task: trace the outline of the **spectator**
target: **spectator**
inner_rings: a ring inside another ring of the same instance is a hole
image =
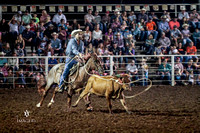
[[[141,22],[138,22],[134,31],[133,32],[134,35],[138,37],[138,40],[141,39],[139,40],[144,41],[145,40],[145,36],[144,23],[144,19],[141,19]]]
[[[26,28],[27,29],[23,31],[22,36],[25,42],[25,46],[31,46],[31,50],[33,53],[33,49],[35,44],[33,42],[34,35],[33,32],[30,31],[30,27],[31,29],[30,25],[27,25]]]
[[[117,43],[114,43],[112,47],[110,47],[109,51],[112,52],[112,55],[117,55],[121,56],[122,55],[122,51],[121,50],[118,46]],[[120,64],[120,66],[123,60],[123,58],[121,57],[117,58],[116,56],[114,59],[114,62],[119,62]]]
[[[24,73],[22,67],[20,70],[19,68],[18,78],[18,82],[19,88],[24,88],[26,84]]]
[[[115,21],[111,24],[111,27],[113,31],[118,31],[116,30],[120,29],[121,24],[118,17],[117,19],[116,17]]]
[[[94,23],[93,24],[94,18],[94,16],[92,14],[92,10],[90,9],[88,9],[88,15],[87,13],[84,17],[85,25],[90,27],[90,31],[93,31]]]
[[[89,31],[89,26],[87,26],[85,27],[84,38],[84,45],[86,48],[89,44],[90,42],[91,44],[92,34],[90,30]]]
[[[98,23],[95,27],[95,29],[92,34],[93,40],[93,47],[94,45],[97,49],[98,44],[101,42],[102,42],[102,31],[98,28],[100,28]]]
[[[167,17],[166,20],[168,22],[171,20],[170,13],[165,10],[163,14],[164,15]]]
[[[54,56],[54,51],[52,47],[51,48],[51,43],[48,43],[47,45],[47,49],[45,51],[45,56]]]
[[[122,34],[118,33],[115,35],[117,36],[115,40],[114,38],[114,43],[116,43],[119,48],[123,51],[124,51],[124,40],[120,38],[122,37],[120,37],[121,35]]]
[[[25,57],[27,54],[25,47],[25,42],[22,36],[22,34],[19,34],[16,41],[15,42],[15,48],[17,44],[19,44],[21,49],[25,52],[24,53]]]
[[[165,20],[167,19],[166,15],[165,15],[161,17],[162,19],[160,23],[158,25],[158,30],[160,35],[160,37],[163,32],[167,35],[165,36],[168,36],[169,38],[170,34],[170,30],[168,22]]]
[[[48,61],[49,67],[49,71],[54,65],[58,64],[58,61],[54,58],[53,57],[49,59]]]
[[[174,25],[174,29],[172,30],[171,31],[171,39],[173,44],[178,47],[178,43],[181,42],[182,42],[183,36],[179,29],[178,29],[176,25]]]
[[[64,19],[61,19],[60,23],[58,25],[58,30],[59,32],[59,27],[63,27],[67,33],[68,29],[68,28],[66,24]]]
[[[157,38],[158,32],[156,31],[157,29],[156,23],[151,19],[153,18],[149,18],[149,20],[146,24],[147,34],[148,37],[150,34],[153,34],[154,39],[156,40]]]
[[[183,35],[183,47],[188,43],[192,42],[191,41],[191,39],[189,38],[191,35],[190,31],[188,29],[189,25],[188,24],[184,24],[183,27],[184,29],[181,31]]]
[[[136,21],[137,19],[137,18],[133,11],[132,10],[129,14],[128,19],[130,24],[131,23],[133,22],[131,21]]]
[[[8,22],[9,28],[10,26],[10,32],[9,30],[10,34],[11,39],[10,37],[11,41],[13,38],[14,42],[17,38],[18,33],[20,32],[18,30],[19,24],[20,23],[15,20],[14,21],[14,17]]]
[[[191,59],[190,59],[185,68],[186,78],[187,80],[188,78],[188,82],[192,84],[193,82],[194,84],[194,77],[193,73],[195,68],[194,68],[193,64],[193,60]]]
[[[22,20],[23,24],[27,25],[31,22],[30,21],[32,18],[31,13],[30,15],[28,10],[26,10],[24,15],[22,16]]]
[[[80,29],[80,25],[77,21],[77,19],[74,19],[72,24],[71,27],[72,27],[72,31],[75,30]]]
[[[97,50],[97,55],[101,55],[100,56],[104,55],[104,47],[103,43],[99,43]]]
[[[105,33],[105,37],[108,37],[109,39],[109,41],[113,41],[114,40],[113,37],[113,33],[111,27],[110,29],[109,27],[108,32]]]
[[[40,21],[39,18],[38,18],[36,13],[34,14],[33,15],[33,19],[34,19],[36,24],[39,24]]]
[[[186,60],[184,61],[186,62],[191,59],[198,58],[197,56],[193,56],[197,54],[197,50],[196,47],[195,47],[193,42],[190,42],[189,47],[188,45],[186,49],[187,55],[193,55],[191,56],[187,56]]]
[[[54,51],[54,53],[58,53],[58,55],[61,55],[63,52],[63,50],[61,46],[61,42],[59,38],[58,40],[58,34],[55,32],[53,33],[52,34],[53,39],[51,41],[51,46]]]
[[[9,58],[8,60],[8,64],[11,68],[13,70],[18,71],[19,61],[18,57],[17,59],[16,57],[17,57],[16,53],[14,53],[12,54],[13,58]]]
[[[64,14],[62,14],[62,10],[60,9],[59,9],[57,14],[55,14],[52,20],[54,24],[55,23],[57,26],[61,21],[61,19],[65,19],[64,20],[65,25],[67,22],[67,20]]]
[[[164,59],[163,63],[159,66],[158,71],[159,76],[160,74],[160,78],[158,78],[162,80],[167,79],[169,85],[171,82],[170,83],[171,75],[170,73],[171,71],[171,66],[167,63],[167,59]]]
[[[105,15],[102,17],[103,29],[103,33],[106,33],[108,28],[110,25],[111,21],[111,17],[109,15],[109,11],[106,11]]]
[[[41,41],[38,47],[38,50],[37,53],[39,57],[41,53],[45,53],[45,51],[47,44],[47,39],[44,37]]]
[[[182,8],[180,13],[178,15],[178,19],[181,20],[185,17],[187,19],[189,19],[189,15],[188,12],[185,11],[185,8]]]
[[[159,43],[162,45],[160,46],[165,48],[165,49],[169,48],[169,47],[171,44],[171,42],[169,38],[165,36],[165,33],[163,31],[161,38],[159,39]]]
[[[90,54],[96,53],[96,49],[95,48],[92,44],[93,43],[89,43],[88,47],[87,47],[85,52],[87,56],[88,52]]]
[[[196,9],[193,9],[191,14],[190,15],[190,22],[191,22],[194,29],[196,28],[200,28],[200,22],[199,21],[200,17],[199,13],[197,13]]]
[[[66,48],[66,44],[67,34],[65,29],[63,28],[65,27],[60,26],[59,29],[58,36],[58,40],[59,38],[61,42],[61,46],[64,50]]]
[[[130,35],[127,35],[127,39],[128,38],[125,43],[129,45],[128,46],[136,47],[135,46],[135,42],[137,42],[133,39],[133,35],[132,34],[128,34]]]
[[[196,44],[200,44],[200,32],[198,28],[196,28],[194,33],[193,34],[194,46],[197,46],[195,47],[200,48],[200,45],[198,45]]]
[[[48,40],[52,39],[52,33],[57,32],[56,27],[55,29],[53,24],[51,24],[47,27],[49,28],[44,31],[44,35],[47,39]]]
[[[148,77],[148,66],[146,62],[146,59],[143,58],[141,63],[138,69],[139,69],[139,74],[141,78],[146,78],[142,80],[141,85],[143,86],[147,86],[148,85],[147,81]]]
[[[35,19],[31,19],[30,22],[30,32],[31,30],[34,34],[38,28],[38,24],[34,21],[37,21]]]
[[[22,16],[22,12],[20,11],[18,11],[18,13],[14,15],[14,20],[15,20],[21,23],[22,19],[21,14]]]
[[[51,25],[53,25],[54,27],[52,20],[51,22],[50,16],[48,16],[46,22],[45,24],[44,22],[44,26],[46,29]]]
[[[99,15],[99,11],[97,9],[95,12],[94,18],[94,22],[95,24],[99,24],[101,32],[102,30],[103,32],[103,26],[101,22],[101,16]]]
[[[15,89],[13,88],[14,86],[13,87],[14,81],[14,75],[12,70],[11,67],[8,71],[7,81],[6,81],[8,89]]]
[[[144,8],[143,7],[140,11],[142,12],[138,15],[138,22],[140,22],[142,18],[143,19],[144,19],[145,24],[147,21],[148,23],[148,15],[144,13],[146,13],[146,9]]]
[[[21,57],[25,57],[23,56],[25,55],[23,49],[21,49],[19,44],[16,44],[16,49],[14,51],[15,54],[16,52],[17,56]]]
[[[45,9],[44,11],[43,9],[42,14],[40,18],[40,22],[43,22],[45,25],[48,21],[46,20],[49,18],[50,21],[50,17],[47,13]]]
[[[147,52],[145,53],[148,55],[154,55],[155,48],[154,44],[155,46],[155,39],[153,39],[153,35],[151,33],[148,37],[148,38],[145,43],[145,47]]]
[[[187,24],[189,28],[190,22],[188,21],[189,20],[184,17],[180,22],[180,28],[183,29],[184,29],[183,25]]]
[[[135,61],[133,60],[132,59],[131,63],[130,63],[126,66],[126,70],[128,74],[132,76],[132,80],[138,80],[139,79],[138,74],[138,69],[136,65],[135,66]],[[133,84],[130,85],[133,86]]]
[[[121,14],[119,10],[117,8],[116,10],[115,8],[114,13],[111,17],[111,23],[115,22],[113,21],[116,20],[117,16],[118,18],[120,23],[123,21],[121,15],[120,17]]]
[[[178,23],[176,16],[175,18],[172,18],[174,19],[170,21],[169,24],[170,29],[173,30],[175,25],[179,30],[180,25],[179,21]]]
[[[10,48],[10,44],[8,43],[7,42],[4,48],[3,49],[4,54],[5,52],[5,56],[11,56],[12,54],[12,52]],[[13,49],[13,51],[14,51],[14,50]]]
[[[3,74],[1,66],[0,69],[0,84],[2,87],[5,81],[4,75]]]
[[[7,63],[8,62],[7,58],[0,58],[0,67],[2,67],[4,63]],[[0,53],[0,57],[4,57],[5,54],[2,50]]]
[[[121,14],[123,21],[129,22],[128,21],[127,12],[125,11],[123,11],[122,16]]]

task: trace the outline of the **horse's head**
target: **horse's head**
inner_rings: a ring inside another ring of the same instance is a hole
[[[104,71],[101,58],[98,57],[97,54],[92,54],[90,60],[89,58],[90,63],[89,61],[90,65],[90,67],[93,71],[94,70],[98,71],[99,74],[103,74],[104,72]]]

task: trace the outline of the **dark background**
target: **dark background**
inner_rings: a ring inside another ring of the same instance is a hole
[[[0,4],[21,4],[25,5],[28,4],[145,4],[167,4],[184,3],[198,3],[198,0],[0,0]]]

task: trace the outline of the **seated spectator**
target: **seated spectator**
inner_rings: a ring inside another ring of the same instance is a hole
[[[47,40],[44,36],[43,40],[41,40],[41,42],[38,48],[38,49],[37,53],[39,57],[41,53],[45,53],[45,50],[47,46]]]
[[[97,9],[95,12],[94,18],[94,22],[95,24],[99,24],[101,32],[102,30],[103,32],[103,26],[101,22],[101,16],[99,15],[99,11]]]
[[[102,17],[103,29],[103,33],[106,33],[108,28],[108,26],[110,26],[111,21],[111,17],[109,15],[109,11],[106,11],[105,15]]]
[[[136,36],[137,36],[138,40],[141,39],[139,40],[144,41],[145,37],[144,23],[144,19],[141,19],[141,21],[137,23],[134,31],[133,30],[133,35]]]
[[[107,56],[104,64],[104,68],[105,72],[107,72],[108,73],[110,69],[110,58],[108,57]]]
[[[163,55],[163,51],[160,43],[159,42],[155,48],[154,55]],[[161,64],[161,57],[159,56],[155,58],[158,58],[158,64]]]
[[[170,37],[170,30],[168,22],[165,20],[167,19],[166,15],[162,16],[161,19],[162,19],[158,25],[159,36],[160,34],[160,37],[163,32],[167,35],[166,36]]]
[[[123,11],[121,15],[121,16],[123,20],[124,21],[128,22],[127,12],[125,11]]]
[[[19,44],[16,44],[16,50],[15,48],[14,53],[16,53],[18,57],[24,57],[24,51],[25,50],[21,49]]]
[[[113,31],[118,31],[116,30],[120,29],[121,24],[118,17],[117,19],[116,17],[115,21],[111,24],[111,27]]]
[[[17,71],[18,71],[19,63],[19,59],[15,57],[17,57],[16,53],[14,53],[12,54],[13,58],[9,58],[8,60],[8,64],[12,70]]]
[[[53,21],[52,23],[51,18],[52,17],[48,16],[46,22],[45,24],[44,22],[44,26],[47,30],[49,26],[52,25],[54,26]],[[55,26],[57,27],[56,24]]]
[[[154,39],[156,40],[158,35],[158,32],[156,31],[157,29],[156,23],[154,22],[152,18],[149,18],[149,20],[146,24],[147,34],[148,37],[150,34],[153,34]]]
[[[10,28],[9,35],[10,33],[10,39],[14,41],[13,42],[17,39],[17,36],[19,32],[18,28],[20,24],[19,22],[14,19],[14,16],[8,23],[8,24]]]
[[[200,32],[198,28],[196,28],[194,33],[193,31],[193,33],[194,46],[196,46],[198,48],[200,48],[200,45],[196,45],[199,44],[200,44]]]
[[[194,55],[192,56],[187,56],[187,59],[186,57],[185,62],[188,62],[188,60],[198,58],[197,56],[193,56],[197,54],[197,52],[196,45],[195,47],[193,42],[190,42],[189,47],[188,45],[186,49],[187,55]]]
[[[99,43],[99,45],[97,49],[97,55],[101,55],[100,56],[104,55],[104,47],[103,43]]]
[[[124,31],[123,33],[123,38],[124,38],[125,44],[128,41],[128,36],[131,34],[132,35],[131,31],[129,31],[129,29],[127,28]],[[132,37],[134,37],[132,36]]]
[[[170,21],[169,24],[170,29],[173,30],[175,25],[179,30],[180,25],[179,21],[178,23],[176,16],[175,18],[172,18],[174,19]]]
[[[171,20],[170,13],[165,10],[164,9],[163,15],[166,15],[167,19],[165,20],[168,22]]]
[[[28,10],[26,10],[24,15],[22,17],[22,23],[26,25],[27,25],[31,22],[30,21],[32,18],[31,13],[30,15]]]
[[[25,42],[22,36],[22,34],[19,34],[16,41],[15,42],[15,49],[17,44],[18,44],[23,51],[25,56],[27,55],[27,53],[25,47]]]
[[[181,31],[183,35],[183,47],[185,47],[187,43],[188,43],[192,42],[190,38],[189,38],[191,35],[190,30],[188,30],[189,25],[188,24],[184,24],[183,27],[184,29]]]
[[[91,54],[96,53],[96,49],[95,48],[92,44],[93,43],[89,43],[88,47],[87,47],[85,52],[87,56],[89,54],[87,53]]]
[[[159,66],[158,70],[158,74],[160,75],[159,79],[164,80],[165,78],[168,82],[168,84],[171,84],[171,80],[170,82],[171,76],[171,72],[170,74],[171,70],[171,64],[170,66],[167,62],[167,59],[164,59],[163,63]]]
[[[144,13],[146,13],[146,9],[144,8],[143,7],[140,11],[139,15],[138,16],[138,22],[141,22],[141,19],[143,19],[145,23],[148,22],[148,15]]]
[[[13,16],[15,20],[21,23],[22,19],[21,15],[22,17],[22,12],[20,11],[18,11],[17,14],[16,14]]]
[[[184,69],[185,69],[186,77],[187,81],[191,84],[194,83],[194,79],[193,81],[194,77],[193,72],[195,68],[194,68],[193,64],[193,60],[191,59],[190,59]]]
[[[4,63],[4,66],[2,67],[2,71],[5,78],[7,78],[8,74],[8,72],[9,68],[8,63]]]
[[[100,28],[98,23],[95,27],[95,29],[92,34],[93,40],[93,47],[94,45],[97,49],[99,43],[102,42],[102,31],[98,28]]]
[[[171,42],[169,38],[165,36],[165,33],[163,31],[161,38],[159,39],[159,43],[160,43],[162,48],[168,49],[171,44]]]
[[[77,19],[74,19],[72,24],[71,27],[72,27],[72,31],[75,30],[80,29],[80,25],[77,21]]]
[[[27,25],[26,28],[27,29],[23,31],[22,36],[25,42],[25,46],[31,46],[31,51],[33,52],[34,45],[36,47],[34,43],[33,42],[34,35],[32,31],[30,31],[30,27],[31,29],[30,25]]]
[[[176,46],[170,46],[170,49],[168,53],[170,55],[178,55],[179,53]]]
[[[0,66],[1,68],[4,64],[5,63],[9,62],[8,61],[7,58],[0,58]],[[5,54],[2,50],[0,53],[0,57],[4,57]]]
[[[30,32],[31,30],[34,34],[36,32],[38,28],[38,24],[37,24],[35,19],[31,19],[30,22],[29,26],[30,24]]]
[[[84,38],[84,46],[87,47],[89,47],[87,46],[91,43],[92,35],[91,31],[89,30],[89,26],[87,26],[85,27]]]
[[[52,47],[51,48],[51,43],[48,43],[47,45],[47,49],[45,51],[45,56],[54,56],[54,51]]]
[[[20,70],[19,68],[18,79],[17,79],[18,81],[17,84],[18,82],[18,86],[19,88],[23,88],[27,85],[26,84],[24,73],[22,67]]]
[[[127,35],[127,40],[124,42],[129,45],[128,46],[136,47],[135,46],[135,42],[137,42],[133,39],[133,35],[132,34],[128,34],[130,35]]]
[[[40,22],[38,26],[38,30],[40,33],[40,37],[43,38],[44,36],[44,31],[47,29],[44,27],[44,23],[42,22]]]
[[[47,14],[46,10],[44,10],[43,9],[42,14],[40,18],[40,22],[41,22],[45,24],[47,23],[47,17],[51,17]]]
[[[182,42],[183,36],[179,29],[178,29],[176,25],[175,24],[173,30],[171,30],[171,39],[173,44],[178,47],[178,43],[181,42]]]
[[[11,56],[12,54],[12,52],[10,48],[10,44],[8,43],[7,42],[4,48],[3,49],[4,54],[5,52],[5,56]]]
[[[180,22],[180,28],[183,29],[185,28],[182,26],[187,24],[189,28],[190,23],[189,22],[187,18],[186,20],[185,16]]]
[[[67,22],[67,20],[64,14],[63,14],[61,9],[59,9],[57,14],[55,14],[52,20],[54,24],[55,23],[57,26],[61,21],[61,19],[65,19],[64,20],[65,25]]]
[[[1,66],[0,68],[0,85],[2,85],[3,87],[5,80],[4,75],[3,74]]]
[[[122,30],[120,31],[126,31],[124,30],[128,29],[127,22],[125,21],[123,21],[120,29]]]
[[[180,42],[178,45],[177,50],[178,48],[179,55],[185,55],[186,53],[186,52],[185,48],[182,47],[182,43]],[[185,61],[186,56],[180,56],[180,60],[182,63],[183,59],[183,57]]]
[[[122,55],[122,51],[121,50],[118,46],[118,44],[114,42],[113,46],[111,47],[110,47],[109,51],[112,52],[112,55],[120,55],[118,56]],[[119,57],[115,57],[114,60],[114,62],[119,62],[120,63],[120,67],[123,60],[123,58],[121,57],[117,58]]]
[[[153,39],[153,35],[151,33],[148,37],[148,38],[145,43],[145,47],[147,52],[145,53],[148,55],[153,55],[155,50],[155,45],[154,47],[155,43],[155,39]]]
[[[59,63],[58,62],[55,58],[49,58],[48,62],[49,66],[49,68],[48,66],[49,70],[55,65]]]
[[[66,44],[67,36],[66,29],[65,31],[64,27],[60,26],[59,29],[58,36],[58,40],[59,38],[61,42],[61,46],[64,50],[66,48]]]
[[[63,27],[67,33],[68,29],[68,28],[66,24],[64,19],[61,19],[60,23],[58,25],[58,31],[60,31],[59,27]]]
[[[63,50],[61,46],[61,42],[59,38],[58,40],[58,34],[56,32],[52,33],[53,40],[52,38],[51,42],[51,46],[54,51],[54,55],[55,53],[59,53],[57,54],[60,55],[63,53]]]
[[[53,24],[49,24],[48,28],[44,31],[44,37],[47,37],[47,40],[49,40],[53,38],[52,35],[52,33],[57,32],[57,30],[54,26]]]
[[[132,76],[132,77],[131,81],[136,80],[138,80],[139,79],[138,74],[138,68],[135,64],[135,60],[132,60],[131,63],[130,63],[126,66],[126,70],[128,74]],[[133,84],[130,85],[133,86]]]
[[[115,35],[117,36],[115,40],[114,38],[114,43],[116,43],[119,48],[123,51],[124,49],[124,41],[125,40],[121,39],[121,34],[119,33]]]
[[[189,19],[190,18],[188,12],[185,11],[185,8],[182,8],[180,13],[178,15],[178,19],[181,20],[185,17],[187,19]]]
[[[129,14],[128,19],[129,23],[132,23],[132,21],[136,21],[137,19],[137,18],[133,11],[132,10]]]
[[[38,24],[39,24],[40,21],[39,18],[38,18],[36,13],[34,14],[33,15],[33,19],[35,19],[35,23]]]
[[[190,15],[190,22],[191,22],[194,29],[196,28],[200,28],[200,22],[199,21],[200,17],[199,13],[197,13],[196,9],[193,9],[191,14]]]

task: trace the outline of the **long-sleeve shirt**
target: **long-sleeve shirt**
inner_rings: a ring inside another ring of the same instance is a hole
[[[61,49],[61,43],[60,39],[55,39],[57,40],[52,39],[51,42],[51,47],[54,49]]]
[[[171,42],[169,38],[167,37],[163,38],[160,38],[159,41],[160,45],[161,43],[161,47],[165,47],[165,48],[170,46],[171,44]]]
[[[24,15],[22,16],[22,20],[25,24],[29,24],[31,19],[32,19],[32,17],[29,13],[28,15]]]
[[[100,30],[97,32],[94,30],[92,34],[94,40],[97,39],[101,39],[102,41],[102,31]]]
[[[123,39],[119,39],[118,38],[114,39],[114,43],[117,43],[117,46],[120,48],[124,47],[124,43]]]
[[[199,38],[200,36],[200,31],[198,32],[194,32],[193,34],[193,38]]]
[[[144,19],[145,22],[149,21],[148,20],[148,15],[144,14],[141,14],[141,12],[138,16],[138,22],[140,22],[142,18],[143,19]]]
[[[80,44],[79,45],[76,39],[76,38],[72,38],[72,40],[71,38],[67,46],[66,51],[66,56],[68,56],[72,58],[80,53],[82,53],[83,55],[84,51],[84,45],[83,41],[80,40]]]
[[[52,20],[54,23],[59,24],[62,18],[63,20],[64,18],[64,23],[67,23],[67,20],[64,14],[58,15],[60,14],[56,14],[56,16],[55,14]]]
[[[164,64],[161,64],[158,69],[159,69],[160,72],[170,72],[171,70],[171,65],[167,64],[166,65],[164,68]]]
[[[190,18],[188,12],[184,12],[184,15],[181,11],[178,15],[178,19],[182,20],[184,16],[185,17],[188,19]]]
[[[165,22],[161,21],[158,25],[158,29],[160,30],[164,30],[165,31],[170,29],[169,26],[168,22]]]

